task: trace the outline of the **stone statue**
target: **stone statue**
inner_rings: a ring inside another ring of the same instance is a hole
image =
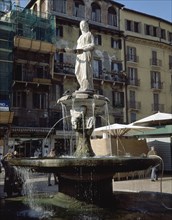
[[[75,74],[77,78],[78,82],[80,86],[79,91],[93,90],[93,80],[92,61],[92,52],[94,49],[94,38],[90,31],[89,32],[89,27],[87,21],[84,21],[84,20],[80,22],[80,29],[82,34],[80,36],[77,41],[77,45],[76,49],[77,53],[75,68]]]
[[[80,23],[80,29],[82,34],[80,36],[77,41],[77,45],[76,49],[65,48],[63,49],[58,49],[56,50],[60,53],[75,53],[76,55],[75,74],[78,82],[80,86],[79,91],[93,91],[94,89],[93,84],[93,80],[92,61],[92,53],[94,49],[94,38],[90,31],[89,32],[89,27],[87,21],[83,20]]]

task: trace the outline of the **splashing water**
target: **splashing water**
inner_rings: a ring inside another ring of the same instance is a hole
[[[22,179],[23,183],[22,194],[25,195],[25,199],[24,200],[28,205],[30,209],[26,210],[24,210],[18,213],[18,216],[25,217],[43,219],[48,219],[53,216],[54,216],[54,214],[52,210],[45,210],[47,209],[39,204],[38,205],[39,200],[39,196],[37,195],[35,196],[34,194],[35,190],[34,181],[32,177],[31,179],[32,173],[29,169],[19,167],[21,168],[17,168],[18,176],[19,174]]]

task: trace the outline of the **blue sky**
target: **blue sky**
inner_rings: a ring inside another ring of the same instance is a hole
[[[124,4],[126,8],[127,8],[141,12],[152,15],[158,17],[159,17],[168,21],[172,22],[172,0],[115,0],[116,2]]]

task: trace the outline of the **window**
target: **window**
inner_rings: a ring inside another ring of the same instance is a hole
[[[26,92],[16,91],[14,91],[13,94],[13,107],[19,107],[26,108]]]
[[[115,49],[122,49],[121,41],[122,40],[118,39],[111,38],[111,47]]]
[[[128,20],[126,20],[126,30],[131,31],[132,31],[132,21]]]
[[[139,33],[140,32],[140,28],[139,27],[140,23],[138,22],[134,22],[134,32]]]
[[[24,81],[25,80],[26,72],[26,65],[24,64],[17,64],[15,70],[14,76],[14,80]]]
[[[108,24],[114,26],[118,27],[117,26],[117,14],[116,10],[112,7],[111,6],[108,10]]]
[[[127,61],[137,62],[136,49],[137,48],[131,47],[127,47]]]
[[[40,3],[40,9],[41,17],[47,17],[45,16],[46,10],[46,5],[45,0],[41,0]]]
[[[85,16],[85,7],[83,1],[79,0],[74,0],[74,1],[73,15],[76,17],[80,17],[84,18]]]
[[[33,93],[33,108],[41,109],[45,109],[46,107],[46,94],[44,93]]]
[[[139,22],[129,20],[125,20],[125,27],[126,25],[125,29],[128,31],[137,32],[135,33],[140,33],[141,32],[141,28],[139,27],[141,27],[141,23]]]
[[[168,40],[172,45],[172,32],[168,32]]]
[[[153,94],[153,111],[159,111],[159,94]]]
[[[147,35],[151,35],[151,26],[146,24],[145,25],[145,34]]]
[[[102,44],[101,35],[95,35],[94,37],[94,41],[95,45],[101,45]]]
[[[161,29],[161,36],[159,36],[163,39],[166,39],[166,33],[165,29]]]
[[[56,101],[62,96],[63,92],[63,84],[59,84],[55,85],[57,84],[52,84],[51,88],[52,100],[55,101]]]
[[[100,116],[96,116],[95,125],[95,127],[99,127],[102,126],[101,121],[101,117]]]
[[[35,4],[33,8],[33,11],[35,15],[37,15],[38,9],[37,8],[37,4]]]
[[[152,51],[152,63],[150,64],[154,65],[157,65],[157,52],[156,51]]]
[[[56,52],[55,54],[55,58],[53,59],[55,59],[55,63],[63,63],[63,53],[60,53]]]
[[[166,34],[165,29],[162,29],[158,27],[146,24],[145,25],[145,34],[148,35],[155,37],[161,37],[162,39],[166,39]]]
[[[95,86],[94,91],[95,89],[95,94],[103,95],[103,90],[100,88],[96,88]]]
[[[157,27],[153,27],[153,36],[156,37],[158,36],[158,28]]]
[[[36,69],[36,77],[39,78],[43,78],[41,79],[45,78],[48,78],[48,67],[46,66],[37,66]]]
[[[111,66],[111,71],[113,71],[119,74],[120,72],[121,70],[122,72],[122,63],[117,63],[119,62],[112,61]]]
[[[101,10],[99,5],[95,3],[92,3],[91,8],[92,6],[91,19],[92,20],[97,22],[101,22]]]
[[[56,36],[59,37],[63,37],[63,26],[57,26],[56,29]]]
[[[169,55],[169,69],[172,69],[172,55]]]
[[[135,112],[131,112],[130,115],[130,117],[131,123],[136,121],[136,113]]]
[[[130,108],[132,108],[136,109],[136,97],[135,99],[136,94],[135,91],[130,90],[129,93],[130,106],[129,104]]]
[[[128,67],[128,76],[129,84],[132,85],[138,85],[137,69],[137,68]]]
[[[161,87],[160,76],[160,72],[152,71],[151,74],[151,88],[155,88],[160,89]]]
[[[112,91],[112,99],[113,107],[122,107],[123,109],[124,105],[124,93],[122,92]]]
[[[96,78],[100,78],[100,76],[102,72],[102,61],[100,60],[93,60],[93,76]]]
[[[57,12],[64,13],[65,15],[66,11],[66,0],[53,0],[53,10]]]

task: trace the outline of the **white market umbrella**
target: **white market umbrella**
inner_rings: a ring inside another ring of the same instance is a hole
[[[139,126],[138,126],[131,124],[120,124],[116,123],[114,124],[113,124],[97,128],[94,129],[93,134],[93,135],[105,133],[108,133],[116,137],[118,137],[122,136],[131,131],[141,131],[141,132],[145,130],[151,129],[155,129],[151,127]]]
[[[166,113],[158,112],[154,114],[147,117],[141,119],[132,123],[132,125],[156,125],[167,124],[171,123],[172,125],[172,114],[168,113]]]
[[[114,124],[105,126],[97,128],[94,129],[93,134],[94,135],[99,135],[103,133],[107,133],[111,134],[111,135],[116,137],[117,143],[117,153],[118,151],[119,139],[120,137],[125,135],[130,132],[136,131],[139,132],[137,131],[143,132],[144,130],[155,129],[151,127],[140,126],[136,126],[131,124],[120,124],[116,123]]]

